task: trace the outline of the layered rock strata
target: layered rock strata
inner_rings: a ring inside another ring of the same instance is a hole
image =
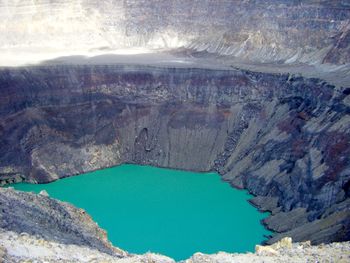
[[[319,79],[301,77],[297,75],[262,73],[236,69],[219,70],[195,68],[156,67],[131,65],[48,65],[35,67],[3,68],[0,72],[0,151],[0,179],[3,184],[24,180],[29,182],[44,183],[68,176],[123,163],[132,163],[198,171],[218,171],[224,180],[236,187],[248,189],[255,197],[251,202],[262,210],[271,211],[272,215],[263,222],[277,233],[272,242],[286,235],[293,237],[294,241],[310,240],[315,243],[349,240],[350,234],[350,176],[349,172],[350,144],[350,88],[332,85]]]

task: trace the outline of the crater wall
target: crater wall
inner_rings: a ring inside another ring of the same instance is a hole
[[[48,182],[64,177],[123,163],[133,163],[199,171],[218,171],[224,179],[234,186],[247,189],[256,196],[251,202],[261,209],[273,212],[265,221],[266,226],[276,232],[270,243],[284,236],[291,236],[295,241],[310,240],[315,243],[349,240],[350,234],[350,160],[350,88],[333,86],[319,79],[305,78],[288,74],[271,74],[240,70],[213,70],[209,69],[114,65],[105,66],[99,65],[58,65],[1,69],[0,77],[0,179],[3,184],[23,180],[40,183]]]

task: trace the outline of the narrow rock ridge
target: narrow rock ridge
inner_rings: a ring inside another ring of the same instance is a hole
[[[197,68],[180,68],[127,65],[50,65],[37,67],[3,68],[0,72],[0,152],[0,180],[2,184],[25,180],[34,183],[45,183],[61,178],[124,163],[134,163],[197,171],[218,171],[226,181],[236,187],[245,188],[256,197],[251,202],[262,210],[273,212],[264,222],[267,227],[277,233],[270,242],[277,240],[284,236],[290,236],[296,241],[310,240],[316,244],[350,239],[350,160],[350,88],[331,85],[319,79],[301,77],[297,75],[262,73],[236,69],[226,70],[213,70]]]

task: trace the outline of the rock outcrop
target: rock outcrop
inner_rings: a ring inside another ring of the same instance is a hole
[[[0,263],[21,263],[26,262],[49,263],[81,263],[85,262],[94,263],[148,263],[174,263],[176,262],[172,259],[162,255],[151,253],[147,253],[143,255],[132,255],[126,254],[121,257],[104,253],[88,246],[58,243],[60,242],[40,238],[24,233],[19,234],[11,231],[4,231],[0,228]]]
[[[70,204],[53,199],[40,194],[27,193],[13,190],[0,188],[0,231],[0,240],[7,240],[2,237],[4,231],[9,231],[17,233],[16,238],[21,240],[31,237],[37,239],[39,243],[44,240],[46,243],[51,242],[80,246],[84,246],[119,258],[126,257],[127,253],[111,245],[107,238],[106,232],[99,227],[83,209],[79,209]],[[21,251],[20,247],[12,247],[13,249]]]
[[[297,263],[310,262],[348,262],[350,258],[349,249],[350,242],[328,244],[328,245],[311,246],[309,242],[304,242],[300,243],[288,243],[288,247],[278,243],[273,246],[260,246],[255,253],[239,254],[231,254],[223,252],[220,252],[216,254],[210,255],[199,253],[194,254],[190,259],[184,261],[184,263],[200,263],[204,262],[208,263],[225,262],[231,263],[238,262],[251,263],[255,262],[276,263],[286,263],[293,262]]]

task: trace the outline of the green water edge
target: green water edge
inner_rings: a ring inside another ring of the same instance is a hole
[[[232,188],[227,182],[222,181],[216,172],[200,173],[128,164],[113,167],[59,180],[48,184],[35,184],[21,183],[9,185],[18,190],[38,193],[42,190],[46,190],[51,197],[73,204],[78,207],[86,210],[98,224],[102,228],[107,231],[109,240],[115,245],[131,253],[142,254],[149,251],[166,255],[177,260],[181,260],[191,257],[195,252],[210,253],[223,251],[232,253],[254,251],[255,245],[264,241],[266,236],[272,234],[259,222],[270,214],[262,213],[246,201],[253,197],[246,191]]]

